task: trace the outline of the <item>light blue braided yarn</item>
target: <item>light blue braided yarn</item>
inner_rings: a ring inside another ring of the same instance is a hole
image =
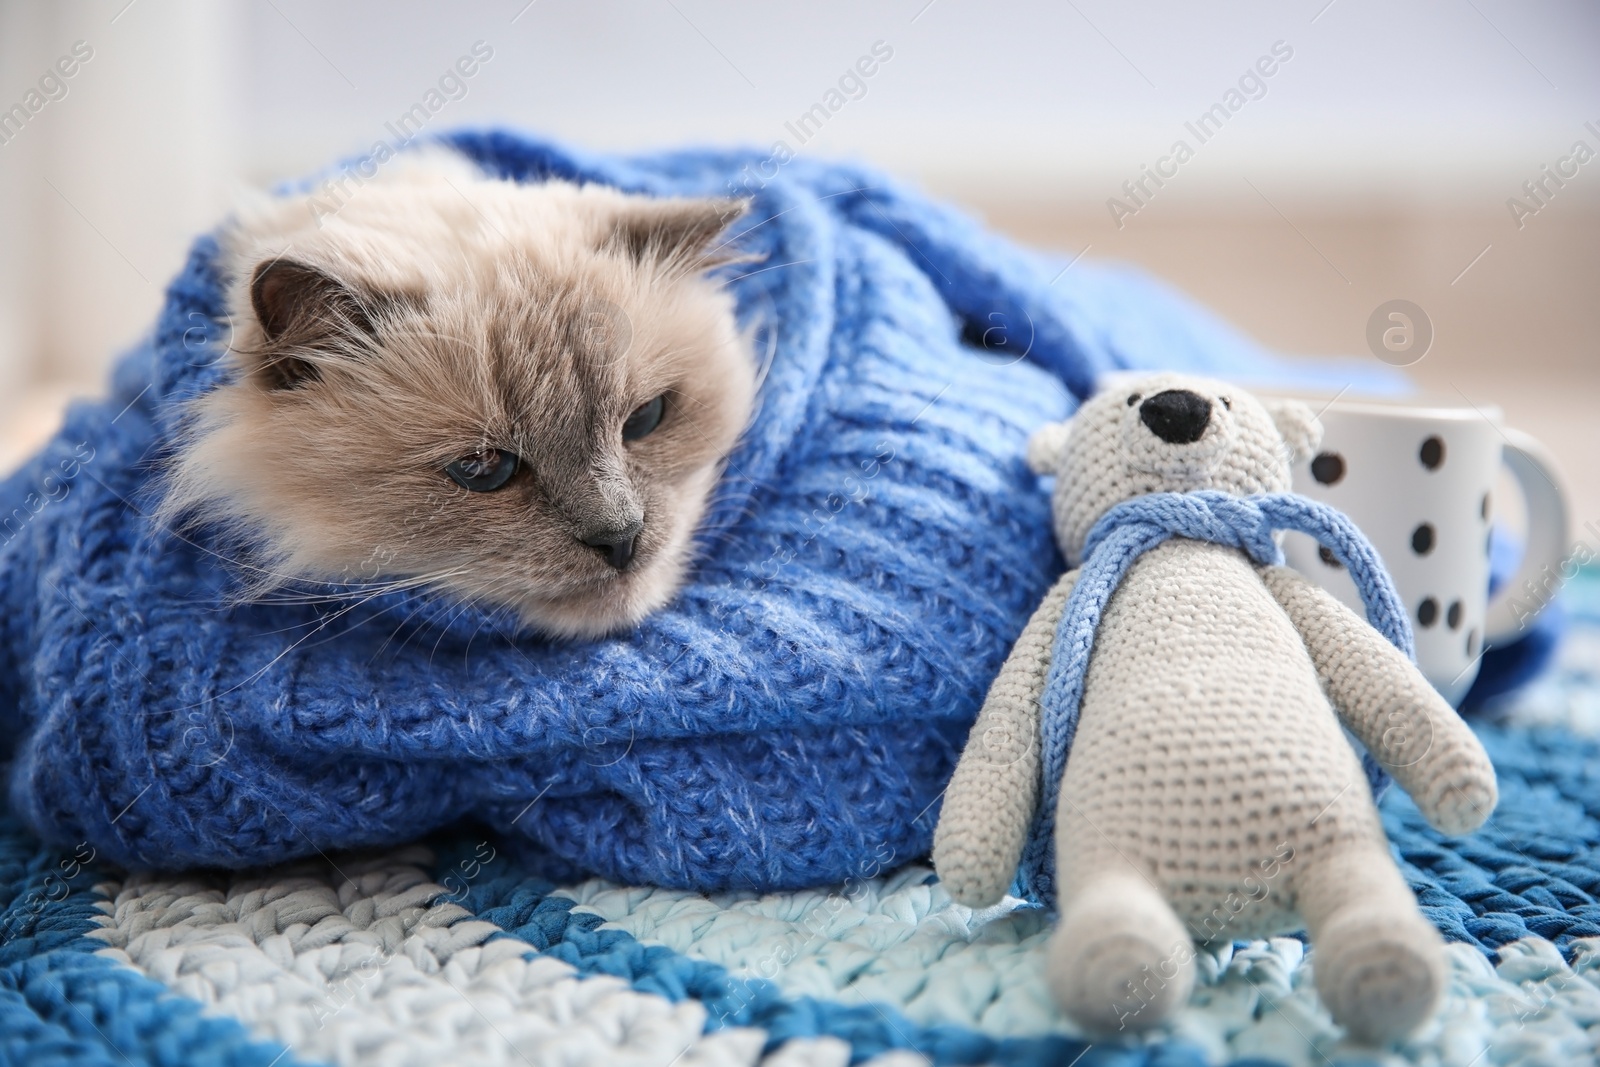
[[[1092,527],[1085,544],[1084,561],[1056,633],[1052,661],[1041,702],[1042,788],[1040,802],[1022,859],[1023,893],[1054,907],[1054,826],[1061,779],[1076,729],[1089,658],[1104,609],[1130,567],[1145,552],[1175,536],[1235,547],[1265,566],[1284,563],[1282,551],[1273,536],[1277,530],[1295,530],[1313,537],[1344,565],[1362,597],[1370,623],[1409,658],[1415,658],[1409,617],[1374,547],[1346,516],[1327,505],[1293,493],[1238,496],[1215,490],[1155,493],[1124,502],[1108,510]],[[1369,753],[1363,753],[1363,766],[1376,796],[1386,787],[1390,779]]]

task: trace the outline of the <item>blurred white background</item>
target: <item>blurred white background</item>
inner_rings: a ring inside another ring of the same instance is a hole
[[[1433,319],[1437,340],[1412,373],[1426,388],[1496,404],[1556,446],[1579,493],[1579,519],[1600,518],[1600,483],[1589,469],[1600,374],[1596,337],[1600,319],[1600,158],[1583,165],[1519,225],[1506,203],[1565,157],[1579,140],[1600,153],[1600,8],[1588,3],[1498,0],[1152,3],[932,0],[749,5],[723,0],[496,0],[471,3],[166,0],[0,1],[0,416],[13,453],[49,426],[61,394],[95,388],[110,357],[147,328],[192,236],[216,223],[240,188],[309,170],[369,146],[480,40],[494,54],[428,127],[502,122],[602,148],[630,149],[695,141],[797,145],[785,125],[813,106],[876,41],[893,50],[862,96],[839,109],[803,152],[856,156],[906,175],[1031,243],[1141,263],[1196,295],[1266,343],[1289,353],[1362,354],[1371,310],[1393,297],[1415,300]],[[1213,104],[1280,41],[1294,54],[1120,229],[1106,203],[1162,155]],[[93,53],[26,121],[4,118],[79,41]]]

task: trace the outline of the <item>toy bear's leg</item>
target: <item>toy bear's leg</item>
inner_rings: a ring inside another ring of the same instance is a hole
[[[1187,1002],[1194,984],[1193,943],[1187,930],[1149,879],[1118,857],[1107,859],[1080,852],[1071,858],[1071,879],[1057,879],[1063,890],[1060,919],[1048,950],[1048,979],[1062,1010],[1086,1029],[1101,1034],[1132,1032],[1154,1026]]]
[[[1307,924],[1314,950],[1312,959],[1317,989],[1335,1019],[1359,1040],[1380,1044],[1411,1032],[1433,1012],[1448,980],[1442,938],[1421,914],[1383,840],[1357,839],[1324,845],[1306,859],[1306,865],[1293,877],[1297,908]]]

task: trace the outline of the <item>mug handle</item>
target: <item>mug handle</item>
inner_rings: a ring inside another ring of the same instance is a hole
[[[1513,599],[1523,590],[1524,582],[1535,579],[1547,570],[1557,573],[1568,551],[1569,519],[1567,496],[1552,456],[1536,439],[1518,429],[1504,428],[1503,459],[1519,483],[1528,511],[1528,531],[1525,549],[1515,574],[1506,580],[1486,606],[1484,647],[1509,643],[1521,637],[1527,625],[1549,603],[1550,597],[1536,598],[1532,605],[1520,601],[1521,613],[1513,609]]]

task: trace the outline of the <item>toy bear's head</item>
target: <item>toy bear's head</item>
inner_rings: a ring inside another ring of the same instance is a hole
[[[1036,473],[1056,475],[1053,506],[1056,540],[1071,566],[1079,566],[1087,533],[1099,517],[1118,503],[1150,493],[1216,489],[1240,496],[1289,490],[1293,463],[1316,449],[1322,427],[1306,404],[1290,400],[1262,400],[1229,383],[1173,373],[1116,376],[1066,421],[1041,428],[1028,442],[1028,464]]]

